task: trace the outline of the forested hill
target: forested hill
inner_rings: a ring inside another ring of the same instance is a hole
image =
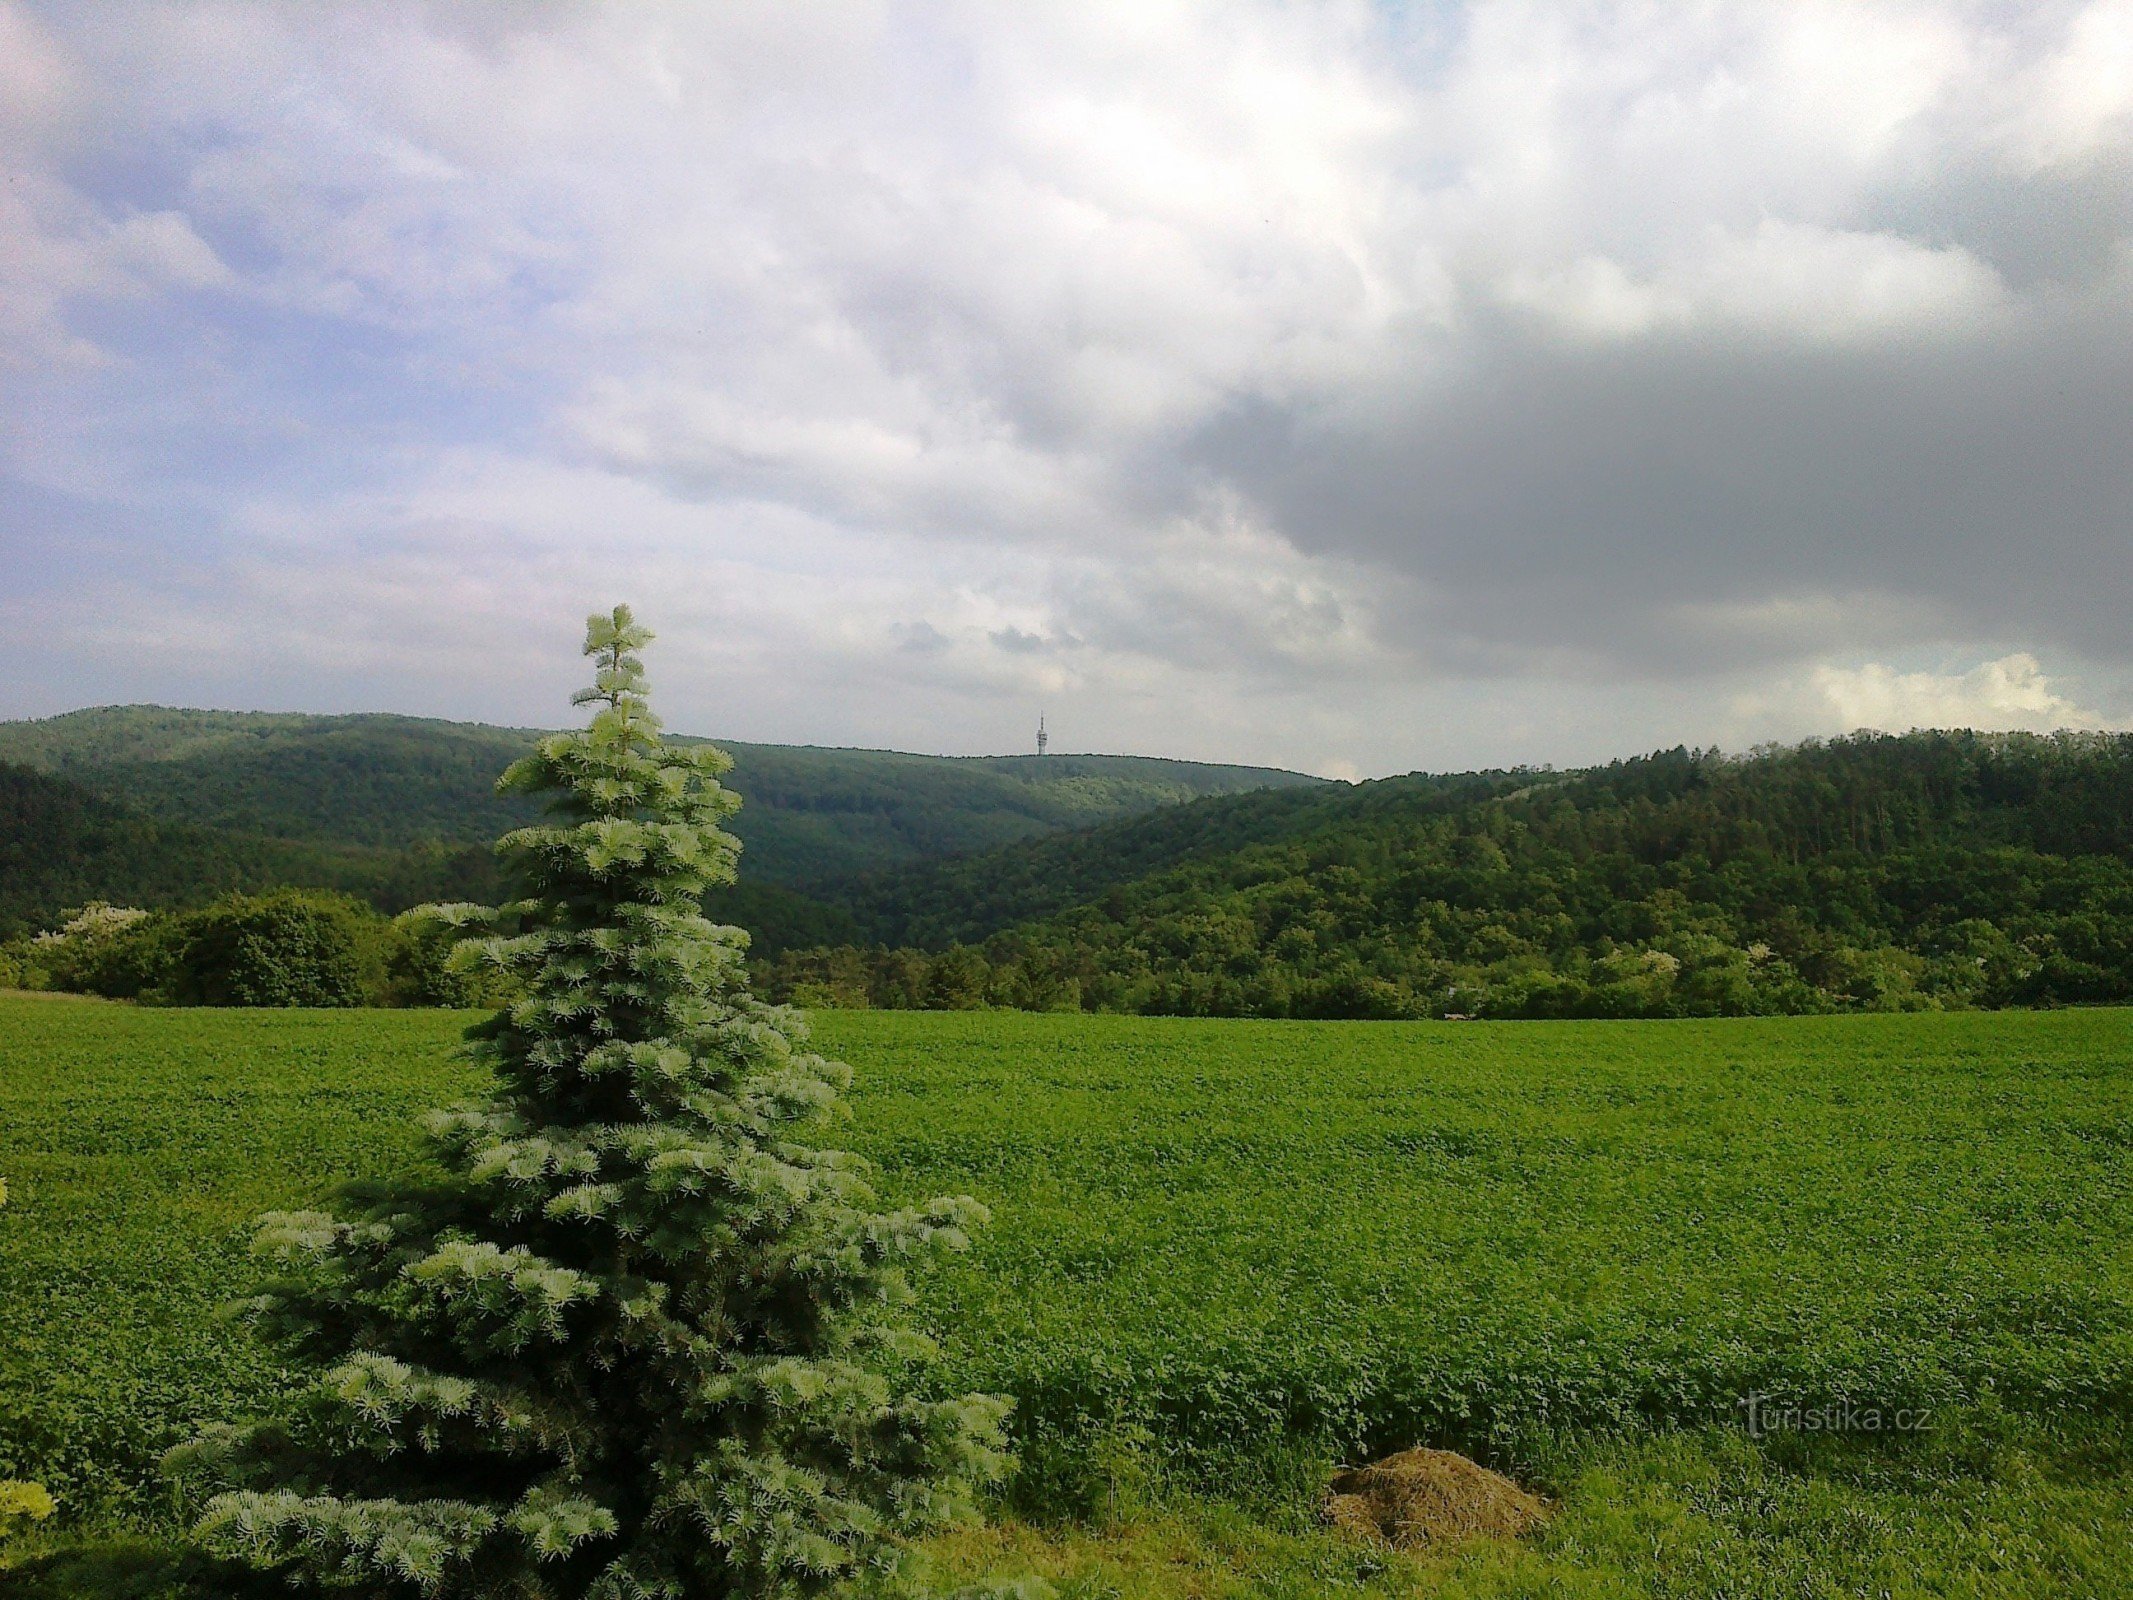
[[[860,876],[838,887],[838,897],[866,938],[878,943],[936,949],[979,942],[996,933],[1088,904],[1113,905],[1141,881],[1218,882],[1251,850],[1343,837],[1396,815],[1395,827],[1463,809],[1534,784],[1534,773],[1482,772],[1441,776],[1418,774],[1353,786],[1272,790],[1211,799],[1036,840],[1016,847]]]
[[[1741,758],[1682,749],[1575,774],[1504,773],[1402,778],[1310,794],[1239,796],[864,883],[848,896],[865,936],[924,947],[962,946],[939,958],[848,950],[785,955],[771,978],[787,992],[879,1004],[957,1004],[975,988],[993,1003],[1259,1015],[1677,1015],[1929,1005],[2133,1000],[2133,736],[1867,735]]]
[[[1056,1006],[1270,1016],[1675,1015],[1920,1006],[2133,1001],[2133,735],[1860,735],[1739,758],[1681,749],[1574,773],[1497,771],[1330,785],[1284,773],[1112,757],[948,758],[737,744],[733,783],[743,794],[744,882],[706,908],[751,930],[771,992],[817,1004]],[[491,787],[534,732],[390,717],[278,717],[118,708],[0,727],[0,937],[93,898],[147,906],[196,904],[226,889],[291,884],[345,889],[389,910],[430,898],[489,897],[497,888],[486,842],[526,814]]]
[[[52,925],[61,910],[101,899],[141,907],[196,906],[222,893],[295,885],[344,891],[383,907],[476,896],[494,888],[494,867],[485,848],[429,844],[387,848],[271,838],[150,817],[64,778],[0,762],[0,938]]]
[[[319,716],[129,707],[98,708],[40,720],[0,723],[0,764],[17,768],[10,787],[27,798],[0,818],[0,850],[44,863],[41,873],[0,887],[0,924],[33,922],[84,896],[158,905],[273,881],[349,889],[389,909],[440,895],[484,892],[487,842],[533,815],[527,802],[494,793],[495,777],[540,735],[537,731],[382,715]],[[1266,787],[1325,787],[1322,780],[1278,770],[1115,756],[943,758],[887,752],[720,742],[737,761],[730,782],[745,798],[734,828],[744,840],[749,888],[732,907],[736,915],[773,920],[778,942],[848,927],[833,909],[780,892],[947,854],[984,850],[1196,798]],[[53,790],[29,783],[30,774],[60,781],[98,804],[78,812],[95,823],[55,833]],[[148,870],[159,848],[172,864]]]

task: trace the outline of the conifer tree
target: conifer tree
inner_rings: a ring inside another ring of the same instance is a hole
[[[253,1306],[265,1330],[321,1373],[279,1418],[215,1431],[174,1453],[172,1468],[218,1486],[198,1530],[209,1545],[287,1573],[302,1590],[382,1596],[606,1597],[806,1596],[846,1579],[894,1578],[900,1538],[963,1513],[975,1485],[999,1470],[1003,1400],[919,1398],[910,1380],[930,1347],[901,1323],[907,1265],[962,1245],[983,1209],[967,1197],[875,1213],[864,1162],[813,1143],[840,1108],[849,1069],[808,1052],[800,1019],[748,993],[744,935],[702,917],[700,895],[733,878],[738,843],[718,826],[739,801],[716,781],[730,761],[713,747],[663,744],[637,653],[651,636],[623,608],[591,618],[585,650],[597,663],[589,728],[545,739],[499,786],[552,797],[547,820],[498,841],[525,897],[501,910],[443,908],[461,928],[488,930],[454,954],[515,979],[520,997],[468,1035],[496,1088],[482,1104],[430,1117],[437,1170],[429,1179],[348,1192],[337,1210],[268,1216],[258,1242],[283,1275]]]

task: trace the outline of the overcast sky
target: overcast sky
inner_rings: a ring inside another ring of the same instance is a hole
[[[1358,775],[1522,761],[1567,764],[1681,742],[1740,746],[1856,727],[2123,725],[2133,700],[2133,4],[1479,6],[1059,4],[0,4],[0,717],[121,700],[562,722],[584,613],[625,598],[661,633],[651,671],[669,725],[696,733],[964,753],[1026,748],[1041,710],[1060,749],[1131,750]]]

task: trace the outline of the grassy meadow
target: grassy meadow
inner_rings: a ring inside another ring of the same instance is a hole
[[[817,1042],[858,1069],[850,1143],[876,1159],[889,1198],[967,1191],[995,1212],[975,1251],[925,1285],[924,1311],[946,1348],[939,1381],[1015,1395],[1023,1464],[995,1527],[938,1542],[945,1575],[1045,1570],[1071,1595],[1981,1595],[2132,1594],[2133,1417],[2133,1012],[2088,1010],[1645,1023],[1416,1024],[1253,1022],[982,1013],[823,1013]],[[433,1012],[218,1012],[0,996],[0,1282],[0,1476],[42,1479],[73,1532],[167,1534],[181,1514],[154,1478],[158,1452],[202,1421],[239,1414],[274,1394],[277,1370],[217,1309],[247,1286],[247,1219],[419,1158],[413,1116],[473,1087],[449,1052],[465,1017]],[[1555,1522],[1518,1546],[1396,1557],[1315,1529],[1310,1504],[1327,1465],[1421,1442],[1465,1449],[1561,1502]]]

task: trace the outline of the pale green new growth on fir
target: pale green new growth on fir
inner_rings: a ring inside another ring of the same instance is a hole
[[[218,1486],[199,1528],[212,1546],[285,1571],[306,1589],[371,1595],[573,1597],[799,1596],[895,1574],[901,1538],[964,1514],[974,1486],[999,1470],[1003,1401],[917,1399],[908,1380],[930,1346],[898,1323],[907,1263],[961,1245],[984,1211],[966,1197],[882,1215],[871,1210],[864,1163],[809,1143],[839,1109],[849,1070],[806,1051],[800,1019],[748,994],[744,935],[702,917],[699,895],[733,879],[737,842],[718,827],[738,803],[716,780],[730,762],[716,749],[662,744],[636,653],[651,637],[621,608],[591,620],[585,652],[597,660],[590,727],[549,738],[503,776],[503,788],[552,796],[548,819],[498,842],[526,895],[500,911],[447,908],[456,924],[485,933],[454,952],[516,978],[520,997],[468,1036],[498,1085],[485,1103],[431,1117],[439,1171],[431,1180],[350,1193],[338,1210],[267,1217],[257,1246],[284,1274],[252,1307],[268,1333],[323,1370],[282,1418],[215,1431],[173,1455],[173,1467]]]

